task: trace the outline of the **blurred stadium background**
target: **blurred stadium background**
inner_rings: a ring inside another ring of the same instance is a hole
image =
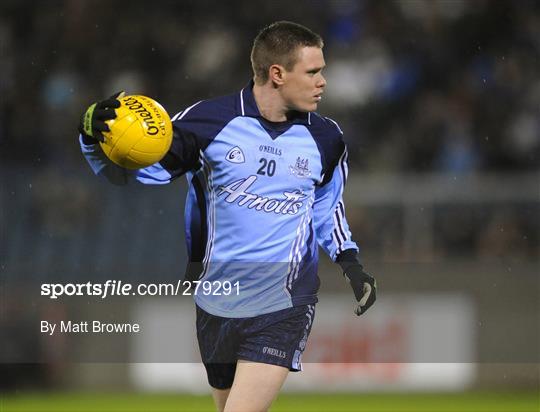
[[[0,5],[0,132],[2,184],[1,199],[1,403],[1,411],[213,410],[194,343],[193,310],[189,297],[103,300],[82,297],[52,301],[39,296],[40,282],[79,282],[121,279],[132,282],[171,282],[183,275],[185,260],[182,219],[185,182],[181,179],[169,187],[113,188],[92,176],[79,151],[76,135],[79,114],[89,103],[121,89],[154,97],[172,114],[200,99],[235,92],[250,79],[249,53],[251,41],[261,26],[283,18],[303,23],[325,37],[327,92],[319,111],[341,123],[350,151],[350,177],[346,192],[347,214],[367,268],[378,278],[380,302],[361,320],[352,315],[352,296],[336,268],[325,258],[321,265],[321,301],[306,355],[305,373],[290,378],[273,410],[386,411],[535,411],[539,410],[540,192],[540,4],[536,1],[439,0],[381,1],[114,1],[2,1]],[[147,333],[108,339],[79,336],[46,337],[39,333],[39,320],[97,319],[142,321]]]

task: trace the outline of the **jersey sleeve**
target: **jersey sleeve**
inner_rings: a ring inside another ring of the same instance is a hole
[[[346,182],[347,174],[347,152],[344,142],[340,141],[342,148],[341,154],[332,171],[328,170],[332,177],[323,180],[323,186],[318,186],[315,191],[315,198],[313,208],[314,227],[318,243],[330,257],[335,262],[340,253],[346,250],[351,249],[358,253],[358,247],[352,239],[351,232],[345,216],[345,206],[342,198],[344,186]]]

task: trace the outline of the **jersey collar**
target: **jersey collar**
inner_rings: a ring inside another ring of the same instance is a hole
[[[241,90],[238,96],[238,114],[242,116],[258,118],[264,119],[259,110],[256,103],[253,92],[253,88],[254,84],[253,80],[250,80],[249,84]],[[290,121],[291,123],[296,124],[311,125],[311,113],[307,111],[307,113],[295,111]]]

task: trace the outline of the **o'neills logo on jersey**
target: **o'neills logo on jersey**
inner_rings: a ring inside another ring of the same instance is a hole
[[[283,192],[284,198],[270,198],[257,195],[257,194],[248,192],[248,190],[253,184],[257,180],[257,176],[252,175],[247,178],[241,179],[228,184],[219,186],[218,191],[218,196],[228,193],[224,200],[229,203],[236,203],[240,206],[259,211],[263,211],[268,213],[285,214],[293,215],[298,213],[303,204],[300,200],[305,198],[306,196],[302,191],[298,190],[287,192]]]
[[[264,145],[260,145],[259,147],[259,151],[266,153],[272,154],[277,156],[281,156],[282,154],[282,153],[281,149],[272,146]]]

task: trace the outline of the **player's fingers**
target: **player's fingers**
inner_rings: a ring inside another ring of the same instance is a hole
[[[356,310],[355,308],[355,313],[358,317],[359,316],[365,313],[369,308],[369,306],[363,306],[357,305]]]
[[[96,119],[103,120],[108,120],[116,118],[116,113],[114,109],[110,108],[105,108],[107,109],[98,109],[94,111],[94,116],[92,116]]]
[[[353,292],[357,302],[361,300],[363,296],[363,286],[365,282],[355,278],[349,280],[347,277],[352,287],[353,291]]]
[[[364,293],[363,297],[360,299],[358,304],[355,310],[355,315],[359,316],[366,312],[376,301],[376,290],[375,286],[373,286],[366,282],[363,289]]]
[[[108,98],[102,101],[98,102],[97,108],[108,108],[106,107],[116,108],[120,107],[120,102],[118,99],[123,97],[126,93],[123,91],[119,91]]]
[[[359,316],[363,314],[369,309],[370,305],[363,306],[359,305],[357,305],[357,307],[355,309],[355,313],[358,317]]]
[[[98,132],[109,132],[110,130],[109,126],[106,123],[102,121],[94,121],[93,124],[93,129]]]
[[[119,108],[121,104],[119,100],[113,99],[109,99],[101,101],[97,104],[96,109],[116,108]]]
[[[125,91],[122,90],[110,96],[107,100],[114,100],[119,99],[125,96]]]
[[[367,302],[370,297],[372,292],[372,288],[370,284],[366,282],[365,282],[363,286],[363,293],[362,297],[359,301],[359,305],[363,307],[364,306],[365,306]]]
[[[103,135],[100,130],[95,130],[92,136],[100,142],[104,142],[105,140],[104,136]]]
[[[373,294],[367,302],[365,306],[363,306],[363,313],[367,311],[375,302],[375,299]]]

